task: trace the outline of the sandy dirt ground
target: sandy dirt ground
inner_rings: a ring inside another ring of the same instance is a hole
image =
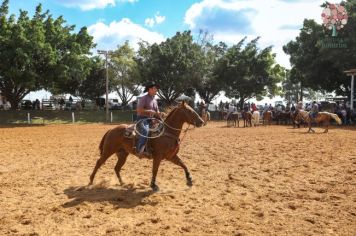
[[[190,169],[194,183],[193,188],[186,187],[184,172],[169,162],[163,162],[159,171],[157,181],[161,191],[154,193],[149,188],[152,160],[142,159],[130,155],[121,173],[126,185],[120,186],[113,169],[116,163],[116,156],[112,156],[99,171],[92,187],[87,187],[89,176],[99,155],[98,146],[103,134],[115,126],[98,124],[0,128],[0,235],[355,235],[356,229],[356,127],[333,127],[325,135],[319,127],[316,134],[306,134],[307,128],[295,129],[288,126],[276,126],[248,128],[227,128],[223,122],[211,122],[207,126],[188,131],[181,145],[180,156]]]

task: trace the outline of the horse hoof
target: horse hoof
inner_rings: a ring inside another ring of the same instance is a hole
[[[189,178],[188,176],[187,181],[187,186],[192,187],[193,186],[193,182],[190,176]]]
[[[151,187],[153,192],[158,192],[160,190],[158,186],[156,185],[152,185],[149,187]]]

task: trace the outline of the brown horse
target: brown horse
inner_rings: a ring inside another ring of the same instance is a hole
[[[270,111],[265,111],[263,114],[263,125],[271,125],[272,117],[272,112]]]
[[[225,110],[219,110],[218,112],[219,116],[219,120],[223,120],[226,119],[227,113],[229,113]]]
[[[338,116],[336,114],[327,112],[318,112],[317,116],[315,118],[311,118],[310,116],[310,112],[304,111],[305,110],[300,110],[297,114],[296,121],[298,124],[298,121],[303,120],[308,123],[309,130],[308,131],[308,132],[312,131],[313,133],[315,132],[312,128],[311,126],[312,122],[316,122],[317,124],[322,123],[327,126],[326,127],[323,133],[327,133],[328,132],[328,128],[330,124],[330,119],[334,119],[340,126],[342,123],[342,122]]]
[[[235,126],[235,127],[238,126],[239,128],[239,118],[241,117],[241,113],[237,112],[234,112],[230,113],[227,117],[227,125],[228,127]]]
[[[301,120],[299,116],[298,118],[298,114],[299,112],[297,109],[295,112],[291,112],[290,117],[291,120],[293,124],[293,127],[294,129],[297,125],[297,128],[300,128],[300,125],[303,124],[305,129],[305,126],[306,128],[308,124],[302,119]]]
[[[188,186],[192,186],[192,179],[188,168],[178,156],[177,154],[179,150],[179,138],[184,122],[198,127],[202,126],[204,122],[200,117],[190,106],[183,102],[171,110],[166,119],[163,121],[164,125],[163,134],[155,139],[150,139],[147,144],[152,150],[153,165],[152,170],[152,177],[150,186],[154,191],[158,191],[159,188],[156,184],[156,178],[159,166],[162,160],[164,159],[168,160],[184,169]],[[100,153],[100,157],[97,161],[94,169],[90,177],[90,185],[92,184],[97,171],[112,154],[116,153],[118,160],[115,168],[115,172],[122,186],[123,182],[120,175],[120,170],[125,163],[128,155],[132,154],[136,155],[133,138],[127,137],[124,135],[128,126],[127,124],[122,124],[106,132],[101,141],[99,147]]]
[[[242,117],[244,121],[244,127],[248,127],[249,124],[251,128],[252,126],[252,114],[249,110],[248,112],[244,111],[242,113]]]
[[[277,111],[274,117],[274,118],[277,122],[277,125],[282,124],[284,122],[285,125],[289,124],[291,119],[291,112],[289,111]]]

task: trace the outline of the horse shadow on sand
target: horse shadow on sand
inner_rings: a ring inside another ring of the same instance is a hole
[[[66,194],[70,200],[62,205],[65,208],[69,208],[74,207],[82,203],[87,202],[91,202],[96,203],[98,202],[109,203],[118,208],[133,208],[139,205],[150,205],[154,206],[159,203],[149,199],[145,199],[154,193],[154,191],[141,188],[134,187],[131,185],[126,185],[118,188],[102,187],[88,187],[90,186],[69,187],[63,191],[65,195]]]

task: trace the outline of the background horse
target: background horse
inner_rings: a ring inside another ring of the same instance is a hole
[[[188,186],[192,186],[192,179],[189,170],[177,154],[179,150],[179,136],[182,130],[183,124],[186,123],[201,127],[204,122],[196,112],[188,105],[183,102],[183,103],[172,109],[164,121],[164,133],[160,136],[154,139],[150,139],[147,144],[152,150],[153,162],[152,173],[152,177],[150,186],[154,191],[158,191],[159,189],[155,182],[159,166],[162,160],[164,159],[168,160],[184,169]],[[97,161],[94,169],[90,177],[90,184],[92,184],[97,171],[112,154],[116,153],[118,160],[115,168],[115,172],[122,186],[123,182],[120,175],[120,170],[125,163],[128,155],[132,154],[136,155],[134,142],[133,138],[125,136],[125,133],[128,125],[122,124],[108,131],[103,137],[99,145],[100,157]]]
[[[302,119],[301,120],[299,116],[298,118],[298,114],[299,112],[297,109],[295,112],[291,112],[290,118],[293,124],[293,128],[295,128],[297,126],[299,129],[300,127],[301,126],[299,125],[304,124],[304,127],[307,127],[308,124]]]
[[[251,122],[252,122],[254,126],[258,126],[260,122],[260,115],[259,111],[254,111],[252,115]]]
[[[311,118],[310,116],[310,112],[304,111],[305,110],[300,110],[297,115],[297,116],[296,120],[299,120],[297,122],[301,120],[303,120],[308,123],[309,130],[308,131],[308,132],[313,131],[311,132],[316,132],[312,129],[311,124],[313,121],[317,123],[317,124],[322,123],[327,126],[326,127],[323,133],[327,133],[328,132],[328,128],[330,124],[330,119],[334,119],[337,123],[337,124],[341,125],[343,123],[342,122],[338,116],[336,114],[327,112],[318,112],[316,118]]]
[[[204,109],[205,110],[202,110],[200,115],[203,121],[204,121],[204,124],[205,126],[210,119],[210,112]]]
[[[242,117],[244,121],[244,127],[248,126],[249,123],[250,127],[252,127],[252,121],[251,123],[252,117],[252,113],[248,111],[249,112],[243,111],[242,116]]]
[[[239,118],[243,117],[242,116],[241,113],[237,112],[233,112],[229,114],[227,118],[227,125],[228,127],[232,126],[236,126],[234,127],[238,126],[239,128]]]
[[[277,125],[282,124],[284,122],[285,125],[289,124],[291,119],[291,113],[290,111],[286,112],[287,111],[277,111],[275,115],[275,120],[277,121]]]
[[[224,120],[227,114],[227,111],[225,110],[219,110],[219,118],[220,120]]]
[[[263,125],[271,125],[272,117],[272,112],[270,111],[265,111],[263,114]]]

